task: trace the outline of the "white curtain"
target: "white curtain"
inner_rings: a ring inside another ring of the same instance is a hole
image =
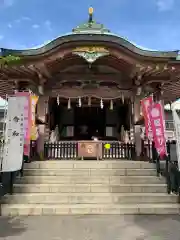
[[[59,135],[58,126],[56,126],[55,130],[51,131],[50,140],[51,143],[54,143],[59,141]]]

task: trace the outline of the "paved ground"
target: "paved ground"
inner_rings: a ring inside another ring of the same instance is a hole
[[[0,240],[34,240],[38,239],[45,240],[167,240],[180,240],[180,216],[71,216],[43,216],[41,217],[22,217],[7,219],[9,218],[0,218]]]

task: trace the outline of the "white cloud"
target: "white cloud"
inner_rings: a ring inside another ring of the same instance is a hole
[[[158,8],[159,11],[167,11],[171,10],[174,6],[174,0],[156,0],[156,4]]]
[[[10,22],[8,25],[8,28],[12,28],[12,24]]]
[[[28,16],[24,16],[20,19],[26,21],[31,21],[31,18],[27,17]]]
[[[33,23],[32,28],[37,29],[40,27],[38,24],[34,24]]]
[[[46,19],[45,23],[44,23],[47,28],[47,29],[51,31],[52,30],[52,26],[51,21],[47,20]]]
[[[2,5],[6,7],[10,7],[14,4],[15,0],[2,0]]]
[[[26,16],[24,16],[20,17],[20,18],[15,20],[11,23],[8,24],[8,27],[11,28],[12,28],[14,23],[17,24],[19,24],[23,21],[27,21],[25,22],[30,21],[31,21],[31,18],[30,18]],[[36,27],[35,26],[35,28],[36,28]]]

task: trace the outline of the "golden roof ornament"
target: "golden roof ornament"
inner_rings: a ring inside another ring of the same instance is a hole
[[[97,33],[101,34],[108,33],[111,31],[107,29],[106,29],[103,24],[99,23],[97,23],[94,19],[94,15],[93,17],[94,12],[94,8],[93,7],[89,7],[88,10],[88,21],[87,21],[84,23],[78,26],[72,30],[74,34],[75,33],[81,34],[83,33],[87,34],[90,33],[94,33],[98,34]]]
[[[90,7],[89,10],[89,15],[92,15],[94,11],[93,7]]]
[[[87,22],[92,23],[93,19],[93,14],[94,10],[93,7],[89,7],[89,11],[88,9],[89,15],[89,21]]]

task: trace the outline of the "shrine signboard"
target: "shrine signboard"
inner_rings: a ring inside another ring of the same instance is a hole
[[[8,99],[8,105],[7,120],[5,134],[5,144],[2,155],[1,164],[1,171],[4,172],[12,172],[17,171],[21,169],[23,160],[24,140],[24,109],[26,105],[26,98],[24,98],[16,96],[10,96]]]
[[[16,95],[17,99],[22,99],[20,100],[24,102],[24,155],[29,156],[30,152],[30,138],[31,122],[31,106],[30,93],[28,92],[17,92]]]
[[[83,158],[95,158],[99,159],[102,158],[102,143],[98,141],[79,141],[78,144],[78,157]]]

